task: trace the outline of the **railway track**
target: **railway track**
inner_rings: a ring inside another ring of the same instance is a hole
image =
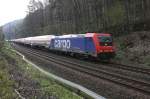
[[[87,64],[93,66],[91,67],[96,67],[100,69],[102,69],[99,65],[103,66],[104,67],[112,68],[113,66],[113,68],[125,70],[137,73],[140,73],[145,75],[150,76],[150,69],[142,67],[132,66],[125,65],[111,62],[112,63],[102,63],[96,62],[90,63],[85,61],[86,63]],[[68,58],[60,56],[61,60],[62,58],[67,61],[68,61]],[[48,57],[50,56],[45,53],[41,53],[44,55]],[[40,54],[41,51],[37,50],[35,51],[38,52]],[[54,58],[56,56],[55,54]],[[59,57],[58,55],[57,57]]]
[[[118,68],[126,70],[135,72],[145,74],[150,76],[150,69],[146,68],[138,67],[125,65],[117,63],[112,63],[114,62],[103,64],[110,67]]]
[[[69,61],[65,60],[55,57],[42,54],[39,53],[39,52],[29,49],[31,50],[27,49],[26,50],[24,49],[26,52],[26,53],[31,54],[37,57],[42,60],[46,60],[46,61],[55,63],[55,64],[63,66],[74,70],[79,71],[83,73],[85,73],[92,76],[97,77],[101,79],[103,79],[114,83],[123,86],[133,89],[137,91],[139,91],[145,94],[150,94],[150,83],[148,82],[143,81],[139,80],[126,76],[121,75],[116,73],[112,73],[105,70],[101,69],[97,67],[93,67],[89,65],[85,65],[87,66],[77,63],[76,63]],[[139,70],[138,71],[139,73]]]

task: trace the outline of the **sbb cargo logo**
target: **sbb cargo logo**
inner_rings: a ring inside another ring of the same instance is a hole
[[[69,49],[71,45],[71,44],[70,40],[55,40],[54,43],[54,47],[57,48]]]

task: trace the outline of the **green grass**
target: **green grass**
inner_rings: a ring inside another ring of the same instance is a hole
[[[57,97],[59,99],[82,99],[82,97],[77,95],[69,90],[65,87],[59,84],[53,79],[45,75],[35,68],[29,64],[28,64],[22,60],[20,56],[19,56],[14,52],[10,49],[12,49],[7,43],[3,49],[3,53],[7,54],[10,57],[15,59],[18,65],[18,69],[19,68],[25,72],[23,73],[30,75],[30,77],[34,80],[35,80],[40,83],[40,90],[44,90],[42,91],[44,95],[51,95]]]
[[[10,76],[8,70],[9,65],[3,56],[2,55],[0,50],[0,99],[9,99],[16,98],[17,95],[16,94],[14,90],[13,85],[16,83],[14,81],[10,79],[11,74]]]

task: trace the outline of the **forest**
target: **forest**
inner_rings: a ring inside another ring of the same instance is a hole
[[[76,33],[74,34],[89,32],[108,32],[118,36],[119,35],[123,35],[131,32],[138,31],[145,31],[150,30],[150,0],[44,0],[44,2],[42,2],[38,0],[30,0],[28,7],[27,15],[24,19],[15,21],[4,26],[4,31],[6,34],[6,38],[8,39],[25,37],[32,36],[51,34],[59,35],[66,34],[71,34]]]
[[[0,51],[3,46],[4,44],[4,36],[3,31],[1,26],[0,29]]]

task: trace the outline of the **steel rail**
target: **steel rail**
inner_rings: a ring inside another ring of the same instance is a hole
[[[91,75],[95,77],[101,78],[112,82],[126,86],[134,89],[145,93],[150,94],[150,84],[146,82],[141,81],[127,77],[128,76],[123,76],[118,74],[112,73],[102,70],[96,69],[98,68],[89,67],[79,64],[66,61],[59,59],[55,58],[57,57],[52,57],[43,56],[36,52],[37,53],[33,52],[32,51],[34,50],[30,51],[32,50],[26,52],[29,54],[29,53],[33,55],[38,56],[38,58],[46,60],[50,62],[53,62],[59,65],[61,65],[69,68],[74,69],[78,71],[83,72],[87,74]],[[74,65],[76,66],[71,66]],[[49,58],[51,57],[51,59]]]
[[[56,81],[60,81],[59,82],[68,86],[76,90],[75,93],[81,95],[81,96],[85,96],[85,98],[90,99],[107,99],[105,97],[101,96],[94,92],[82,86],[72,82],[64,79],[53,74],[46,71],[30,61],[21,53],[19,51],[13,50],[12,51],[14,52],[21,56],[22,56],[23,60],[28,63],[30,64],[41,72],[50,77],[56,80]],[[22,99],[24,99],[23,97]]]
[[[107,67],[113,67],[119,69],[130,71],[137,73],[141,73],[149,76],[150,74],[150,69],[141,67],[131,66],[122,64],[114,63],[115,62],[108,63],[98,64],[100,63],[96,63],[92,62],[94,63],[92,64],[88,62],[85,62],[88,64],[94,66],[92,65],[99,67],[98,65],[99,65]],[[48,55],[44,54],[44,55],[50,57]],[[37,50],[35,50],[39,52],[41,51]],[[67,58],[66,59],[68,58],[64,57],[63,58]],[[62,59],[62,55],[61,57]],[[58,57],[59,57],[59,56],[58,55]]]
[[[148,75],[150,75],[150,69],[146,68],[138,67],[126,65],[117,63],[110,62],[112,63],[105,65],[107,66],[111,66],[115,68],[119,68],[131,71],[142,73]]]

